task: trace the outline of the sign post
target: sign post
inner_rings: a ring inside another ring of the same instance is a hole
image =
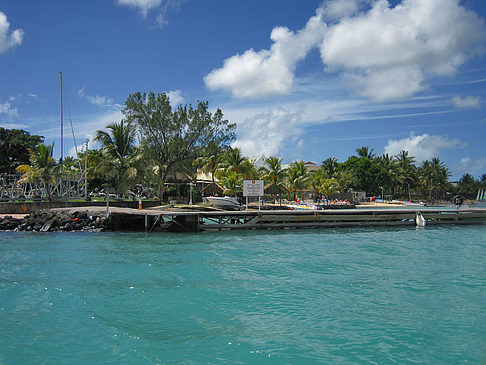
[[[264,194],[264,181],[262,180],[244,180],[243,183],[243,194],[246,198],[246,208],[248,211],[248,197],[258,197],[259,199],[259,211],[260,209],[260,199]]]

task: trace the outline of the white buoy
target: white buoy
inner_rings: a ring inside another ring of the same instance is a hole
[[[419,227],[425,227],[426,223],[425,219],[421,213],[422,212],[417,212],[416,219],[416,225]]]

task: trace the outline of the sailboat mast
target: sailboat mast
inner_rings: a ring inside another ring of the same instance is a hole
[[[64,162],[63,161],[63,108],[62,89],[62,72],[60,72],[60,125],[61,129],[60,134],[60,163]]]

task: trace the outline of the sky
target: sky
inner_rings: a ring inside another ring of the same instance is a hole
[[[458,180],[465,172],[477,177],[486,172],[486,3],[482,0],[319,0],[294,1],[161,0],[0,0],[0,127],[21,129],[44,136],[46,143],[55,143],[55,157],[60,157],[60,71],[63,76],[63,155],[73,155],[87,139],[89,148],[97,147],[92,140],[97,130],[123,119],[122,108],[128,95],[135,92],[167,93],[173,106],[208,101],[211,110],[221,109],[226,119],[237,124],[237,140],[233,143],[249,156],[278,156],[286,163],[296,160],[321,162],[329,157],[344,161],[363,145],[373,148],[376,154],[395,155],[406,149],[419,162],[439,156],[452,173],[451,180]]]

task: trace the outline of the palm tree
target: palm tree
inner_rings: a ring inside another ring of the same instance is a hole
[[[411,201],[411,196],[410,185],[412,185],[416,177],[416,171],[415,160],[413,156],[409,156],[408,151],[402,149],[396,157],[399,169],[401,176],[398,180],[400,182],[402,189],[401,189],[403,194],[407,194],[406,193],[408,189],[408,197]]]
[[[141,157],[135,144],[136,136],[136,126],[123,120],[119,123],[112,123],[107,126],[108,131],[100,130],[96,132],[95,140],[101,142],[102,146],[103,157],[96,169],[107,178],[113,180],[117,189],[118,193],[126,194],[130,184],[138,175],[136,164]]]
[[[419,181],[422,188],[422,191],[423,195],[426,199],[430,197],[431,195],[431,189],[433,177],[431,166],[431,162],[428,160],[426,160],[421,163],[419,170]]]
[[[333,158],[329,157],[329,158],[323,161],[321,167],[324,170],[328,173],[328,176],[334,176],[334,175],[337,171],[339,164],[336,158]]]
[[[215,181],[215,175],[218,169],[221,162],[221,155],[217,155],[213,154],[213,155],[206,157],[200,157],[195,160],[194,161],[193,165],[200,168],[202,172],[211,174],[212,183],[216,182]]]
[[[262,177],[266,180],[272,183],[279,184],[282,182],[286,175],[286,171],[282,167],[281,163],[282,159],[272,156],[265,160],[266,169],[264,174]]]
[[[331,195],[336,194],[341,192],[341,188],[335,178],[329,178],[327,179],[323,179],[320,189],[321,193],[329,200],[331,196]]]
[[[224,190],[223,194],[227,196],[236,196],[237,194],[238,189],[242,182],[242,178],[235,171],[231,171],[228,173],[224,174],[221,178],[220,182],[224,188]]]
[[[439,157],[434,157],[431,161],[431,167],[433,175],[432,187],[432,191],[435,192],[434,196],[437,200],[438,196],[437,195],[440,191],[445,192],[450,174],[444,162],[440,161]]]
[[[287,175],[288,185],[290,189],[294,194],[294,198],[295,200],[295,195],[299,190],[304,188],[309,179],[309,174],[305,165],[305,161],[297,161],[291,163]]]
[[[402,175],[402,170],[398,163],[396,158],[387,154],[383,154],[376,159],[378,163],[388,174],[389,180],[385,182],[384,181],[380,182],[383,189],[383,195],[386,191],[390,191],[393,195],[395,191],[395,187],[401,183]],[[384,199],[384,195],[382,198]]]
[[[311,173],[309,177],[309,187],[314,191],[314,195],[316,199],[317,198],[320,197],[322,193],[322,185],[323,181],[327,178],[327,174],[322,168],[312,173]]]
[[[358,157],[363,157],[369,160],[371,160],[375,158],[374,148],[370,150],[369,147],[363,146],[363,147],[356,149],[356,151],[358,155]]]
[[[255,161],[251,159],[247,159],[244,169],[245,170],[244,177],[245,179],[250,180],[256,180],[260,179],[261,175],[259,168],[256,167],[255,162]]]
[[[62,165],[57,165],[52,155],[53,153],[54,144],[49,145],[39,144],[36,149],[29,149],[29,155],[30,165],[21,165],[16,168],[16,171],[22,174],[19,183],[23,184],[26,183],[36,183],[40,182],[44,184],[47,194],[49,200],[52,200],[51,191],[51,186],[56,184],[58,175]]]
[[[224,173],[228,173],[233,172],[239,175],[244,174],[248,168],[248,158],[242,155],[240,148],[231,148],[223,155],[222,160],[223,160],[220,165],[220,171]]]
[[[341,192],[347,192],[351,189],[352,183],[352,173],[349,171],[336,171],[333,177],[336,180]]]

